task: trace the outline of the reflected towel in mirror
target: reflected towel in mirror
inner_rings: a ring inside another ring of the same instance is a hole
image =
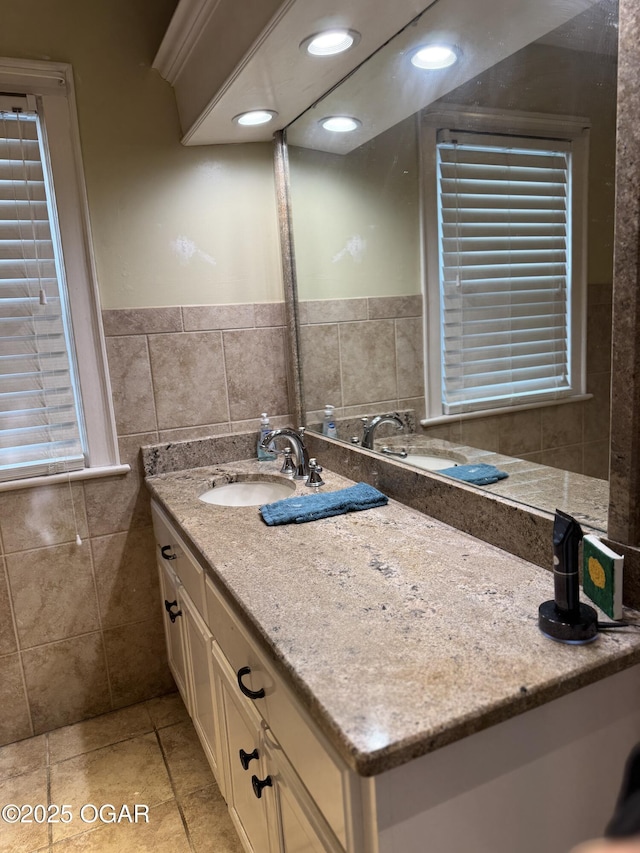
[[[480,485],[489,485],[508,477],[508,474],[492,465],[486,464],[466,464],[443,469],[436,472],[471,484]]]

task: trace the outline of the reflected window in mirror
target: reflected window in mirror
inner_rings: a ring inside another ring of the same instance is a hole
[[[484,110],[466,112],[451,106],[440,113],[425,112],[421,125],[425,225],[426,383],[426,422],[464,415],[481,414],[585,398],[585,372],[583,339],[586,292],[585,246],[587,213],[586,181],[589,131],[589,119]]]

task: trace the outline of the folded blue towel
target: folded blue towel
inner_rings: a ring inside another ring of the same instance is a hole
[[[302,523],[349,512],[363,510],[384,505],[388,502],[387,496],[368,484],[361,482],[353,486],[333,492],[311,494],[286,498],[260,507],[260,512],[264,521],[270,526],[291,523]]]
[[[480,485],[485,485],[492,484],[501,479],[507,478],[508,474],[492,465],[486,464],[466,464],[438,470],[437,473],[445,475],[471,484]]]

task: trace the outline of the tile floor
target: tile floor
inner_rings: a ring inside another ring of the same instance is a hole
[[[10,823],[0,817],[0,853],[148,853],[242,853],[242,848],[195,732],[178,693],[148,701],[0,748],[0,810],[8,804],[46,805],[52,817],[52,804],[69,806],[70,821],[53,823]],[[124,803],[130,807],[131,822],[124,813],[118,822],[93,821],[95,809],[106,804],[116,808],[103,810],[105,820],[118,813]],[[136,823],[134,804],[148,807],[148,822],[139,807]]]

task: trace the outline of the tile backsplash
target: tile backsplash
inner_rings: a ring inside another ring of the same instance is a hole
[[[128,475],[0,493],[0,607],[9,617],[0,622],[0,745],[169,692],[174,685],[167,666],[149,504],[139,450],[141,446],[166,441],[257,429],[260,412],[267,409],[275,426],[290,424],[284,353],[284,312],[282,303],[106,310],[103,316],[121,459],[132,466]],[[76,545],[76,530],[83,542]]]
[[[337,416],[355,416],[377,411],[413,408],[421,418],[424,412],[422,312],[422,297],[418,295],[397,297],[382,297],[302,301],[300,305],[301,347],[305,401],[312,420],[321,419],[324,406],[328,403],[335,405]]]

